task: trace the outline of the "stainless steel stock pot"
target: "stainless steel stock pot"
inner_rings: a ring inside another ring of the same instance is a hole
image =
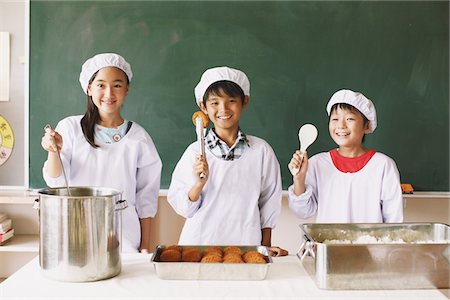
[[[55,280],[77,282],[94,281],[113,277],[119,274],[121,270],[121,211],[127,207],[126,201],[121,199],[121,192],[110,188],[92,187],[70,187],[70,197],[66,187],[59,188],[48,188],[39,190],[39,198],[35,202],[35,208],[39,209],[39,234],[40,238],[39,251],[39,258],[41,270],[45,276]]]

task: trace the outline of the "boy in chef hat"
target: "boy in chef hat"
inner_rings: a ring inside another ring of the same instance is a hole
[[[293,185],[288,188],[289,207],[299,218],[306,219],[316,214],[317,223],[366,223],[403,222],[403,203],[399,172],[394,161],[386,155],[364,147],[363,143],[365,135],[373,132],[377,126],[377,119],[375,107],[373,102],[360,93],[344,89],[336,92],[329,101],[326,108],[329,119],[329,134],[339,148],[320,153],[308,159],[307,153],[301,153],[297,149],[288,165],[289,169],[300,168],[299,172],[293,176]]]
[[[180,237],[179,244],[190,245],[260,245],[271,246],[271,231],[276,225],[281,209],[282,188],[279,163],[270,145],[260,138],[245,134],[239,124],[240,118],[250,99],[250,84],[246,74],[239,70],[227,67],[217,67],[206,70],[194,90],[197,104],[215,126],[207,133],[205,157],[198,153],[199,146],[197,141],[189,145],[174,170],[168,193],[168,201],[177,213],[186,218],[185,224]],[[277,247],[272,247],[273,255],[287,255],[286,251]],[[201,177],[202,172],[206,177]]]
[[[129,207],[123,211],[122,222],[123,226],[121,251],[126,252],[148,252],[150,245],[150,234],[151,220],[156,214],[162,164],[153,141],[144,128],[135,122],[125,119],[121,113],[133,74],[129,63],[117,53],[102,53],[89,58],[82,66],[79,78],[82,90],[87,96],[87,109],[84,115],[70,116],[60,121],[54,130],[47,129],[40,145],[48,152],[48,158],[43,167],[43,176],[48,186],[52,187],[65,186],[64,174],[58,156],[59,150],[69,186],[104,186],[123,191],[122,198],[126,200]]]

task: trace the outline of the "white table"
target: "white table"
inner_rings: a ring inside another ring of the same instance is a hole
[[[60,282],[45,278],[40,272],[38,256],[0,284],[0,299],[138,299],[175,299],[217,299],[221,298],[232,299],[367,299],[449,299],[450,290],[377,290],[335,291],[318,289],[312,279],[305,271],[300,261],[294,256],[275,258],[269,269],[266,280],[258,281],[196,281],[162,280],[157,277],[149,254],[122,254],[122,272],[114,278],[95,282],[79,283]]]

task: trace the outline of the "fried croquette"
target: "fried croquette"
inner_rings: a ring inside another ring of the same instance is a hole
[[[204,128],[207,128],[209,125],[209,119],[207,115],[201,111],[196,111],[192,116],[192,121],[195,126],[196,124],[196,118],[199,117],[201,118],[203,125]]]
[[[200,262],[202,258],[202,254],[200,250],[193,248],[187,248],[182,250],[182,261],[185,262]]]
[[[228,246],[224,248],[224,255],[226,255],[230,253],[235,253],[241,255],[242,253],[241,249],[239,247],[235,246]]]
[[[246,263],[253,264],[263,264],[267,263],[267,262],[263,255],[257,251],[248,251],[242,255],[242,257]]]
[[[166,250],[173,249],[171,250],[176,250],[180,252],[182,251],[182,247],[178,245],[171,245],[169,246],[168,246],[164,249]]]
[[[181,252],[173,249],[167,249],[163,251],[160,256],[160,261],[163,262],[179,262],[181,259]]]
[[[246,259],[246,257],[251,256],[258,256],[263,257],[263,253],[262,255],[260,252],[253,250],[249,251],[248,251],[244,253],[243,252],[243,257],[245,261]]]
[[[219,254],[217,255],[222,256],[223,253],[221,247],[217,246],[209,246],[211,247],[207,247],[204,251],[205,255],[213,253]]]
[[[240,254],[234,253],[228,253],[230,254],[226,254],[223,259],[223,263],[244,263],[244,262]]]
[[[193,247],[185,247],[181,249],[183,250],[181,251],[186,251],[197,250],[197,248]]]
[[[210,254],[205,254],[201,260],[201,263],[221,263],[222,261],[222,257],[218,255],[216,254],[218,253],[208,253]]]
[[[267,262],[262,254],[256,251],[250,251],[243,254],[243,258],[246,263],[251,263],[262,264],[267,263]]]
[[[247,259],[246,263],[251,264],[263,264],[267,263],[267,262],[263,257],[255,256],[251,256]]]

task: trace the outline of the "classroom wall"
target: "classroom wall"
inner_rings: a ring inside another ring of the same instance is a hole
[[[14,147],[11,155],[8,160],[4,164],[0,166],[0,186],[16,186],[21,187],[28,186],[28,178],[26,174],[26,168],[28,168],[28,157],[25,157],[28,146],[28,139],[26,133],[28,122],[25,118],[28,118],[27,109],[27,103],[28,99],[25,99],[26,87],[26,82],[25,75],[27,64],[19,62],[21,58],[25,58],[26,54],[25,47],[25,32],[26,28],[25,15],[25,1],[10,1],[0,0],[0,31],[9,32],[10,36],[10,100],[6,102],[0,101],[0,115],[6,119],[12,129],[14,136]]]

